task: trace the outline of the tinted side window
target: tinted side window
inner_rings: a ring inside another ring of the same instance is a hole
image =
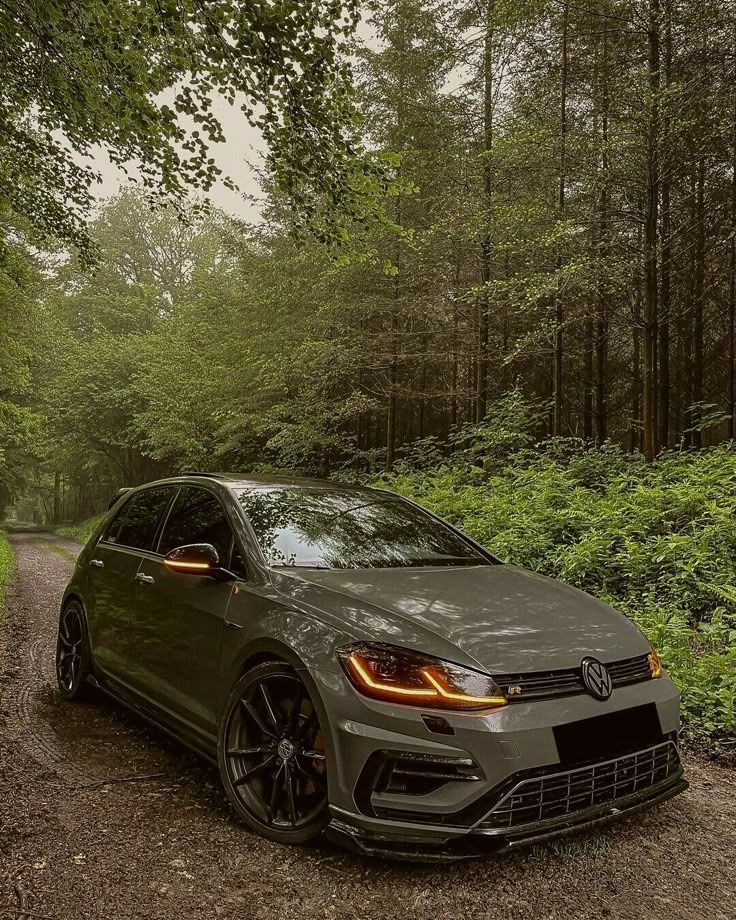
[[[134,496],[123,508],[118,516],[107,529],[105,539],[116,544],[139,549],[151,550],[161,517],[173,493],[173,488],[161,488],[147,489]]]
[[[160,541],[159,552],[165,555],[173,549],[185,545],[199,543],[210,543],[217,549],[222,565],[227,565],[229,556],[232,534],[223,508],[217,498],[207,491],[193,487],[183,487],[180,492],[171,510]]]
[[[128,510],[129,503],[125,503],[109,523],[101,536],[101,540],[113,543],[117,543],[117,537]]]

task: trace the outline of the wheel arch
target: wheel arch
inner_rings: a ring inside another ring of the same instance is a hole
[[[272,649],[266,650],[255,651],[250,654],[242,661],[237,677],[239,678],[245,675],[249,671],[263,663],[272,662],[285,662],[290,663],[284,655],[281,650]]]
[[[335,763],[336,750],[333,738],[333,728],[322,695],[316,682],[309,669],[298,653],[279,639],[271,637],[262,637],[250,643],[244,648],[239,657],[239,664],[231,684],[231,692],[236,683],[249,671],[261,664],[272,662],[282,662],[294,668],[299,674],[307,689],[317,712],[323,736],[328,762]],[[328,772],[328,786],[335,781],[334,770]],[[226,715],[227,704],[220,715],[220,724]],[[218,738],[220,733],[218,724]]]
[[[99,679],[99,673],[96,662],[94,644],[90,624],[89,612],[81,592],[75,587],[70,587],[65,593],[59,607],[59,621],[70,603],[74,602],[78,603],[81,608],[87,637],[89,656],[92,674],[95,679]]]
[[[60,612],[63,612],[71,602],[76,602],[80,604],[84,613],[86,619],[88,619],[87,614],[86,606],[80,592],[75,589],[70,589],[63,597],[60,606]]]

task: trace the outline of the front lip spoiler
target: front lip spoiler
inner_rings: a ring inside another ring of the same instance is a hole
[[[380,834],[366,832],[348,820],[345,813],[333,818],[326,830],[327,838],[358,853],[394,859],[424,862],[452,862],[539,843],[604,826],[662,803],[686,790],[690,785],[679,770],[673,781],[653,795],[644,793],[630,797],[623,803],[594,807],[578,813],[573,820],[558,822],[540,829],[539,825],[530,825],[519,833],[471,831],[459,837],[421,841],[417,838],[407,839],[398,834]]]

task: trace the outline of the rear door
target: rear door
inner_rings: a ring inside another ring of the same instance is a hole
[[[87,564],[89,569],[87,600],[91,642],[97,666],[109,676],[127,683],[130,663],[130,627],[131,599],[137,571],[144,554],[152,550],[164,513],[176,491],[171,487],[156,487],[138,492],[125,502],[102,534]]]
[[[139,568],[133,596],[131,627],[135,688],[149,700],[177,718],[185,721],[201,735],[210,736],[215,733],[219,706],[220,652],[225,616],[236,582],[219,582],[203,576],[174,572],[163,564],[163,555],[180,546],[196,543],[210,543],[217,549],[223,566],[229,566],[234,542],[233,533],[225,509],[216,495],[204,487],[182,486],[163,527],[156,555],[146,557]]]

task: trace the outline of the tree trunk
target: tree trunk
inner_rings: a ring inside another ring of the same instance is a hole
[[[701,156],[698,161],[696,203],[696,234],[693,317],[693,414],[692,423],[693,427],[692,444],[697,449],[702,447],[703,440],[701,427],[704,390],[704,299],[705,277],[705,228],[704,197],[706,172],[705,159]]]
[[[395,462],[397,434],[398,337],[398,325],[401,294],[401,243],[397,242],[394,260],[396,272],[393,278],[391,312],[391,349],[389,366],[388,397],[386,420],[386,450],[385,467],[387,471],[391,471]],[[404,90],[404,71],[405,63],[403,59],[406,51],[406,41],[403,12],[400,8],[399,15],[399,33],[397,50],[401,58],[399,69],[398,91],[396,111],[396,129],[400,149],[403,150],[404,110],[405,95]],[[402,219],[402,200],[400,192],[396,200],[396,223],[401,227]],[[400,164],[398,172],[400,179],[401,171]]]
[[[457,426],[459,414],[459,396],[460,374],[459,351],[460,346],[459,333],[459,321],[457,295],[460,287],[461,261],[457,257],[454,268],[454,285],[452,293],[452,376],[450,419],[451,430]]]
[[[418,437],[421,439],[425,437],[426,418],[427,414],[426,397],[427,375],[427,362],[426,355],[427,345],[426,341],[427,337],[426,332],[423,331],[421,335],[422,340],[421,355],[421,366],[419,384],[419,391],[418,430]]]
[[[476,380],[475,421],[479,423],[483,421],[487,413],[488,403],[488,356],[489,334],[487,292],[483,293],[478,306],[478,353],[476,363]],[[481,284],[485,292],[490,278],[490,272],[487,266],[489,261],[486,249],[483,247],[483,266],[481,270]]]
[[[631,397],[631,450],[635,452],[642,449],[642,373],[641,350],[642,328],[636,323],[633,328],[633,377]]]
[[[489,287],[492,271],[492,244],[490,232],[491,213],[493,202],[493,172],[491,158],[494,138],[493,109],[493,76],[495,21],[495,0],[487,0],[483,60],[483,159],[484,225],[481,241],[481,292],[478,304],[478,350],[476,372],[476,394],[475,421],[480,422],[485,419],[488,407],[489,333]]]
[[[54,474],[54,485],[53,508],[53,519],[52,523],[56,524],[60,523],[62,515],[61,494],[61,474],[57,470]]]
[[[697,258],[695,243],[688,239],[688,268],[686,282],[686,308],[680,316],[679,328],[679,356],[683,379],[680,389],[682,396],[681,426],[683,443],[688,448],[693,447],[693,413],[694,393],[693,322],[696,286],[695,279]],[[688,199],[688,227],[693,228],[697,223],[697,169],[691,168],[688,177],[689,194]]]
[[[601,139],[602,147],[601,168],[602,178],[599,205],[599,258],[602,266],[598,273],[595,345],[595,383],[596,439],[599,444],[607,439],[607,386],[608,364],[608,318],[609,314],[607,274],[610,251],[609,190],[610,179],[609,174],[610,165],[609,150],[609,37],[607,24],[605,24],[603,34],[600,99],[601,111]]]
[[[643,361],[644,368],[644,452],[647,459],[652,460],[656,454],[657,428],[657,360],[658,316],[658,251],[659,173],[660,169],[659,154],[660,30],[660,0],[649,0],[648,49],[649,109],[647,123],[646,199],[644,221],[645,308]]]
[[[729,428],[729,436],[731,440],[736,439],[736,90],[734,90],[733,99],[732,128],[733,132],[732,159],[731,210],[730,272],[730,283],[728,321],[729,326],[728,343],[728,354],[729,366],[728,370]],[[735,65],[733,79],[736,88],[736,52],[734,58]]]
[[[386,456],[385,467],[387,471],[391,471],[395,462],[396,444],[397,400],[398,367],[397,346],[398,318],[400,291],[399,273],[393,278],[393,292],[391,322],[391,350],[389,367],[388,398],[386,421]]]
[[[585,329],[584,334],[585,340],[583,386],[583,437],[587,444],[593,441],[593,415],[594,411],[593,392],[594,359],[595,341],[595,329],[593,316],[589,315],[585,321]]]
[[[643,447],[642,429],[643,425],[642,412],[643,381],[642,376],[642,331],[643,319],[642,314],[644,281],[642,267],[637,265],[632,279],[634,292],[632,308],[633,312],[632,322],[633,374],[631,394],[631,451],[640,451]],[[643,243],[643,231],[640,224],[638,231],[638,246],[640,250]]]
[[[661,295],[658,351],[659,355],[659,421],[658,446],[666,449],[670,444],[670,339],[672,242],[671,235],[671,164],[673,160],[669,145],[671,128],[669,110],[671,102],[668,95],[667,106],[663,121],[663,147],[668,160],[661,181],[661,214],[662,236]],[[672,85],[672,0],[666,0],[665,13],[665,57],[664,72],[666,90]]]
[[[558,204],[559,219],[564,221],[566,208],[567,128],[568,53],[569,5],[565,1],[562,16],[560,92],[560,150]],[[563,335],[564,307],[558,280],[558,287],[555,300],[555,317],[553,389],[553,434],[559,436],[562,432],[564,344]],[[562,258],[558,256],[557,267],[559,274],[562,264]]]

